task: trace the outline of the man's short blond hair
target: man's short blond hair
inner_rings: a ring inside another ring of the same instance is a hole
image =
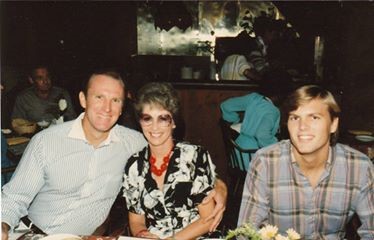
[[[339,118],[341,111],[340,107],[332,93],[325,89],[319,86],[315,85],[306,85],[297,89],[291,94],[287,98],[284,103],[283,108],[283,115],[285,123],[291,111],[297,110],[301,106],[308,103],[313,100],[317,99],[322,100],[323,103],[327,105],[329,113],[332,121],[336,118]],[[338,135],[338,131],[337,131],[331,135],[330,143],[335,145]]]

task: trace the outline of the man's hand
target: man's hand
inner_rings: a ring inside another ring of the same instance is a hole
[[[261,76],[260,75],[257,71],[252,68],[250,69],[245,69],[243,73],[243,75],[249,79],[250,80],[259,81],[261,80]]]
[[[208,196],[204,198],[202,204],[205,204],[213,199],[215,199],[214,200],[216,204],[214,209],[211,215],[206,218],[205,221],[210,221],[208,220],[214,219],[210,227],[211,232],[216,230],[216,229],[223,217],[223,213],[224,213],[226,207],[227,193],[227,188],[224,182],[217,178],[216,182],[215,189],[212,190]]]
[[[8,240],[9,234],[9,229],[10,229],[9,225],[3,222],[2,223],[2,240]]]

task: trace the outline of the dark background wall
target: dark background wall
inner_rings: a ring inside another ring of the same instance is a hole
[[[25,81],[25,75],[32,64],[45,63],[49,64],[53,71],[56,84],[67,88],[77,104],[76,94],[79,90],[81,81],[86,78],[86,74],[93,68],[105,66],[115,66],[122,70],[132,70],[131,56],[137,53],[136,1],[117,1],[111,2],[71,1],[37,2],[1,1],[1,81],[9,92],[17,82]],[[323,60],[325,73],[325,79],[322,83],[343,94],[342,100],[345,116],[343,120],[343,124],[354,127],[361,127],[374,130],[374,111],[372,101],[374,89],[374,62],[372,58],[374,54],[374,48],[372,42],[374,38],[374,2],[287,2],[283,1],[274,3],[300,33],[307,46],[311,46],[315,35],[321,35],[326,38],[325,55]],[[306,57],[312,59],[312,55]]]
[[[99,67],[116,67],[122,70],[127,66],[130,56],[136,53],[136,11],[135,2],[38,2],[5,2],[1,1],[1,67],[2,81],[9,91],[17,81],[25,81],[25,76],[33,65],[40,63],[47,64],[52,69],[55,83],[68,89],[74,97],[80,87],[80,83],[91,69]]]
[[[365,1],[353,1],[297,2],[280,1],[274,3],[286,17],[302,35],[309,39],[317,35],[324,36],[326,40],[325,47],[325,54],[323,59],[324,71],[324,79],[323,84],[341,94],[341,100],[343,111],[343,116],[341,120],[341,125],[346,128],[362,128],[374,131],[374,104],[372,104],[374,93],[374,62],[372,58],[374,54],[374,48],[372,42],[374,35],[374,3]]]
[[[374,62],[373,58],[374,54],[374,46],[373,42],[374,36],[374,6],[373,2],[370,4],[361,3],[358,7],[351,7],[346,10],[346,17],[340,26],[343,33],[347,31],[348,34],[344,34],[341,38],[342,39],[336,63],[337,73],[337,80],[342,84],[345,98],[343,103],[344,119],[344,124],[358,128],[366,128],[374,132]]]

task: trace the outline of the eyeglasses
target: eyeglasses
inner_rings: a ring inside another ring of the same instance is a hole
[[[167,127],[171,124],[173,119],[171,115],[167,114],[162,114],[164,115],[159,115],[157,118],[157,124],[162,127]],[[154,121],[154,118],[148,114],[142,114],[140,117],[140,124],[147,127],[152,125]]]

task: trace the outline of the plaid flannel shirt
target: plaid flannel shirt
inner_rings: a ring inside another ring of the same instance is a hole
[[[374,168],[373,164],[367,156],[345,145],[338,144],[331,148],[326,167],[316,187],[312,187],[307,179],[303,174],[291,154],[291,144],[289,140],[285,140],[278,143],[262,149],[257,152],[245,182],[239,217],[238,225],[248,222],[252,223],[256,228],[264,224],[278,225],[280,232],[284,232],[291,227],[301,234],[303,239],[342,239],[345,235],[345,226],[354,214],[357,213],[362,224],[358,230],[361,239],[374,239],[374,187],[373,182]]]

